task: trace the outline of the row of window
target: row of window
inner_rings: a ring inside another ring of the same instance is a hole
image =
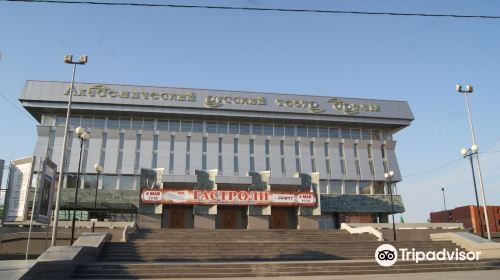
[[[170,135],[168,174],[173,174],[175,165],[180,163],[175,162],[175,153],[185,153],[186,162],[181,164],[185,164],[186,175],[191,173],[191,136],[186,136],[185,141],[186,151],[176,151],[176,135]],[[153,141],[151,166],[140,166],[141,149],[142,135],[137,133],[135,143],[134,169],[137,173],[141,167],[147,167],[158,168],[158,153],[159,139],[158,135],[154,135]],[[239,162],[241,158],[239,152],[240,143],[239,138],[234,138],[232,142],[233,156],[233,169],[235,177],[239,175]],[[120,174],[122,169],[125,138],[125,134],[120,132],[118,145],[117,158],[116,173]],[[294,141],[295,159],[295,170],[288,170],[289,176],[294,172],[302,172],[301,149],[301,141]],[[286,177],[287,173],[285,159],[285,141],[280,139],[279,157],[272,159],[280,161],[282,177]],[[332,175],[332,166],[331,145],[324,142],[323,151],[325,159],[326,173]],[[338,148],[339,159],[341,174],[347,175],[344,143],[339,143]],[[317,172],[316,149],[315,142],[309,141],[309,148],[310,162],[312,172]],[[249,171],[255,171],[255,139],[249,139]],[[106,154],[107,138],[107,133],[103,131],[102,135],[99,162],[104,167]],[[265,170],[271,171],[270,139],[266,139],[264,143],[265,161]],[[221,175],[223,171],[223,137],[218,137],[218,168]],[[360,176],[361,172],[358,143],[353,143],[353,152],[356,174]],[[202,169],[207,169],[207,157],[208,137],[204,136],[202,139]],[[368,163],[371,175],[375,176],[375,170],[373,157],[372,144],[367,144]],[[51,131],[47,151],[48,158],[52,158],[53,148],[55,135],[55,131]],[[385,145],[381,145],[381,152],[383,163],[384,172],[387,172],[388,168]],[[66,160],[64,166],[66,170],[71,159],[72,141],[68,141]],[[84,167],[87,166],[87,162],[89,141],[87,141],[84,146],[82,163]],[[70,130],[68,137],[72,140],[73,134]]]
[[[306,137],[340,138],[347,139],[382,140],[392,140],[392,136],[389,130],[340,127],[326,127],[299,125],[269,124],[255,123],[225,122],[189,120],[177,120],[130,118],[81,117],[70,117],[69,125],[75,127],[80,126],[88,128],[111,129],[153,130],[158,131],[211,133],[228,134],[255,135],[277,136]],[[55,119],[55,126],[65,126],[65,116],[59,115]],[[53,117],[45,114],[43,124],[48,125],[54,125]]]
[[[320,193],[323,194],[380,194],[389,194],[386,182],[380,181],[351,181],[329,180],[320,180]],[[395,185],[394,183],[392,191],[395,195]]]
[[[319,190],[321,194],[349,194],[353,195],[358,194],[364,194],[368,195],[375,194],[388,194],[387,185],[384,181],[351,181],[329,180],[320,180]],[[140,177],[138,176],[122,175],[118,176],[114,175],[101,175],[101,179],[99,183],[99,188],[106,190],[134,190],[139,187]],[[95,174],[83,174],[81,177],[81,187],[88,189],[94,189],[97,185]],[[77,181],[76,174],[68,174],[66,178],[66,188],[75,188],[77,185]],[[395,184],[393,184],[393,194],[395,194]]]

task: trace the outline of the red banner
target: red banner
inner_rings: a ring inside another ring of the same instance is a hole
[[[141,190],[141,199],[142,203],[160,204],[185,204],[192,205],[196,204],[221,205],[265,205],[288,206],[316,206],[316,197],[314,193],[310,192],[276,192],[260,191],[232,190],[184,190],[162,189],[151,189],[145,188]]]

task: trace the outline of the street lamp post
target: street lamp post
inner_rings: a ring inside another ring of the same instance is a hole
[[[473,182],[475,194],[477,211],[477,215],[479,220],[481,232],[481,237],[485,238],[484,237],[484,233],[482,220],[480,212],[480,209],[478,196],[476,182],[474,167],[473,162],[473,157],[477,156],[478,147],[477,145],[473,145],[470,149],[462,148],[460,152],[463,157],[465,158],[469,158],[470,163],[471,167]]]
[[[95,194],[94,205],[94,214],[96,217],[93,219],[97,219],[97,215],[96,216],[97,211],[97,197],[99,182],[99,176],[101,172],[102,174],[103,168],[99,163],[98,165],[98,163],[94,165],[94,167],[97,173],[97,177]],[[92,232],[94,232],[95,228],[95,220],[92,227]]]
[[[469,104],[468,94],[471,94],[473,91],[473,85],[467,85],[464,91],[462,86],[456,83],[456,92],[463,93],[465,98],[468,118],[472,139],[472,145],[477,147],[476,138],[472,120],[470,107]],[[479,177],[480,189],[482,198],[484,215],[488,240],[492,241],[491,239],[489,220],[486,201],[484,187],[481,170],[480,163],[479,155],[477,152],[475,156],[477,163],[477,168]]]
[[[391,202],[392,221],[393,227],[393,236],[395,242],[396,240],[396,231],[394,213],[394,205],[393,201],[392,184],[392,179],[394,175],[394,171],[390,171],[384,174],[384,176],[388,181],[388,186]]]
[[[73,55],[64,55],[64,62],[68,64],[73,64],[73,68],[72,77],[69,95],[66,117],[64,134],[63,138],[62,153],[60,162],[59,167],[59,178],[56,195],[56,202],[54,211],[54,215],[53,228],[51,240],[51,246],[55,246],[57,241],[57,231],[59,218],[60,196],[61,190],[63,185],[64,177],[64,165],[66,158],[67,137],[71,108],[71,103],[72,101],[74,84],[76,68],[77,65],[83,65],[87,63],[88,59],[87,55],[80,56],[79,61],[73,61]]]
[[[448,216],[446,204],[445,195],[444,187],[442,187],[443,200],[444,204],[444,210],[445,222],[448,222]]]
[[[72,245],[74,241],[75,224],[76,220],[76,212],[78,196],[78,191],[80,187],[80,175],[81,163],[83,146],[85,142],[89,139],[89,134],[85,130],[85,129],[81,127],[76,127],[75,131],[78,136],[80,140],[80,147],[79,160],[77,172],[77,180],[75,194],[74,205],[73,210],[72,225],[71,240],[70,245]]]

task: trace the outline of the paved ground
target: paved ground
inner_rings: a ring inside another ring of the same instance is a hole
[[[0,261],[0,279],[17,279],[25,273],[33,265],[35,261],[33,260],[11,260],[7,261]]]
[[[445,279],[462,280],[478,279],[485,280],[496,280],[500,279],[500,270],[484,270],[482,271],[468,271],[446,272],[418,273],[389,274],[361,275],[349,275],[327,276],[314,276],[292,277],[253,277],[231,278],[203,278],[206,280],[223,280],[227,279],[248,280],[259,280],[263,279],[272,280],[297,279],[320,280],[338,280],[342,279],[355,280],[364,280],[368,279],[373,280],[391,280],[395,279],[414,280],[447,280]],[[184,280],[199,280],[199,278],[181,278]]]

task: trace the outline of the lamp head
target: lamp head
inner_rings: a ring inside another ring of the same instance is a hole
[[[88,56],[86,55],[82,55],[81,57],[80,55],[79,63],[82,64],[86,64],[88,60]]]
[[[473,86],[469,84],[467,85],[466,86],[466,92],[471,93],[473,92]]]
[[[65,55],[64,58],[64,62],[67,63],[72,63],[73,56],[71,55]]]
[[[466,148],[462,148],[460,151],[461,155],[464,156],[467,154],[467,149]]]
[[[478,145],[474,144],[471,146],[471,150],[474,152],[477,152],[478,150]]]
[[[384,176],[387,180],[389,177],[389,173],[384,173]]]
[[[89,133],[85,131],[81,134],[81,138],[85,141],[87,141],[90,137]]]
[[[460,84],[456,84],[456,91],[458,92],[462,92],[462,86]]]
[[[97,162],[94,166],[94,167],[96,171],[96,172],[101,173],[103,171],[103,167],[99,164]]]
[[[75,129],[75,133],[80,137],[85,131],[86,130],[82,127],[78,127]]]
[[[389,171],[389,176],[392,178],[394,175],[395,174],[394,171],[390,170],[392,171]]]

